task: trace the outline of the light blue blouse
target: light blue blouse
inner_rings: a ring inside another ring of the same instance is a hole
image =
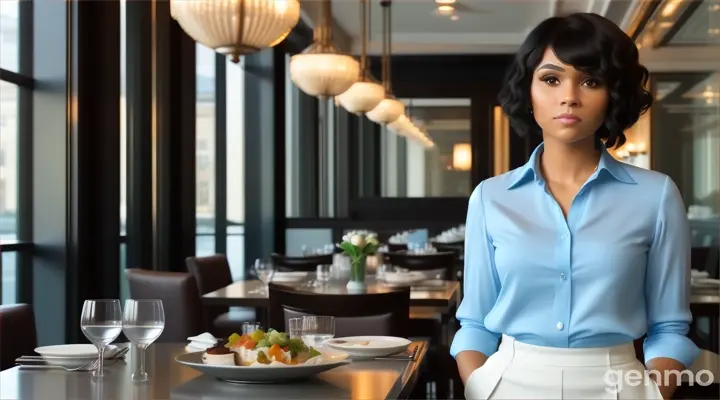
[[[539,168],[542,143],[525,166],[481,182],[470,196],[466,225],[464,285],[464,297],[457,311],[457,318],[461,326],[453,341],[450,352],[453,357],[465,350],[479,351],[489,356],[497,350],[501,334],[511,335],[521,342],[551,347],[572,348],[610,346],[630,342],[647,333],[644,345],[645,361],[658,357],[674,358],[688,367],[700,352],[687,335],[692,317],[689,310],[690,288],[690,230],[683,201],[675,183],[667,175],[618,162],[603,148],[598,168],[582,187],[573,201],[566,221],[559,206],[547,189]]]

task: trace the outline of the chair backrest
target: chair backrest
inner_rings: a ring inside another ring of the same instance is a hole
[[[407,328],[409,321],[410,287],[399,288],[395,291],[383,293],[349,294],[320,294],[305,292],[286,286],[270,283],[269,287],[270,311],[270,328],[287,331],[287,323],[289,319],[309,315],[335,317],[336,337],[364,335],[381,335],[403,337],[408,337]]]
[[[165,316],[165,327],[157,342],[185,342],[187,337],[194,336],[203,332],[205,328],[205,323],[201,301],[195,279],[190,273],[153,271],[138,269],[127,269],[126,273],[129,283],[131,298],[136,299],[162,299]]]
[[[413,254],[405,252],[386,253],[386,258],[387,262],[394,266],[405,268],[411,270],[420,270],[445,269],[448,271],[453,271],[457,257],[456,253],[451,251],[443,252],[424,254]],[[446,277],[450,275],[446,272]]]
[[[275,268],[287,269],[293,271],[299,271],[312,272],[316,271],[318,265],[333,265],[333,254],[313,255],[297,257],[292,257],[281,255],[273,252],[270,257]]]
[[[719,278],[720,260],[720,249],[717,247],[693,247],[691,250],[691,267],[696,270],[708,272],[711,278],[717,279]]]
[[[15,359],[21,356],[34,355],[34,350],[37,346],[37,338],[34,312],[32,306],[28,304],[9,304],[7,305],[0,305],[0,370],[4,370],[15,366]]]
[[[225,255],[217,254],[215,255],[200,257],[189,257],[185,260],[188,270],[195,278],[199,294],[203,295],[225,287],[232,283],[232,275],[228,260]],[[228,307],[216,307],[204,307],[206,328],[207,330],[213,328],[213,322],[216,318],[224,313],[228,312]]]

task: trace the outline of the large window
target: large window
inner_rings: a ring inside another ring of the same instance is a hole
[[[196,189],[196,254],[200,256],[209,255],[215,253],[215,201],[214,197],[215,175],[215,139],[216,89],[215,53],[210,49],[197,43],[196,48]]]
[[[20,252],[28,249],[30,237],[24,237],[23,204],[23,189],[22,174],[27,171],[26,165],[30,161],[24,155],[27,141],[29,117],[29,110],[24,100],[32,89],[32,80],[25,70],[24,55],[21,44],[23,32],[21,21],[28,21],[27,7],[22,7],[18,1],[4,0],[0,2],[0,68],[2,75],[0,82],[0,248],[2,255],[0,273],[0,296],[3,304],[18,302],[19,268]]]
[[[241,279],[244,275],[244,223],[245,219],[244,162],[244,72],[241,65],[230,62],[210,49],[198,44],[196,50],[196,255],[201,256],[217,253],[227,254],[234,279]]]

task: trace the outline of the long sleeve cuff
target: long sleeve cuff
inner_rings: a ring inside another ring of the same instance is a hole
[[[644,353],[645,363],[654,358],[661,357],[674,359],[683,364],[685,368],[689,368],[699,355],[700,351],[693,341],[686,336],[675,333],[657,333],[647,337],[644,342]]]
[[[454,359],[457,354],[463,351],[477,351],[482,353],[489,357],[497,351],[500,335],[491,332],[483,328],[465,325],[461,327],[455,334],[450,350],[450,354]]]

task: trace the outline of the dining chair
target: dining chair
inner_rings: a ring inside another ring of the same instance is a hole
[[[315,293],[296,288],[269,283],[269,297],[270,327],[287,331],[287,323],[289,319],[308,315],[321,316],[335,316],[335,337],[370,335],[407,337],[409,332],[407,330],[409,318],[410,288],[406,287],[393,291],[382,293],[347,294],[341,293],[335,294]]]
[[[451,251],[421,254],[413,254],[405,251],[399,252],[389,252],[385,254],[385,261],[392,265],[415,271],[420,271],[436,270],[444,269],[444,279],[452,278],[455,266],[457,256],[455,252]]]
[[[8,304],[6,305],[0,305],[0,370],[4,370],[15,366],[15,359],[21,356],[34,355],[34,350],[37,346],[37,338],[34,311],[31,304]]]
[[[187,338],[204,332],[205,327],[203,310],[195,278],[190,273],[155,271],[134,268],[125,270],[129,283],[131,299],[157,299],[162,300],[165,316],[165,327],[157,342],[185,342]]]
[[[275,268],[280,270],[285,269],[292,271],[315,272],[318,265],[333,265],[333,254],[314,255],[293,257],[294,256],[287,256],[276,253],[271,253],[271,260]]]
[[[199,257],[188,257],[185,261],[188,270],[195,278],[200,296],[225,287],[233,283],[230,266],[226,256],[221,254],[216,254],[211,256]],[[204,306],[205,323],[207,331],[219,337],[225,337],[237,332],[241,332],[243,322],[256,322],[256,311],[252,308],[248,308],[213,306]]]

